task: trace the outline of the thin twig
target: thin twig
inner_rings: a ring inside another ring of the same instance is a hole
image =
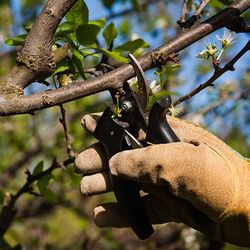
[[[187,1],[185,0],[183,2],[181,18],[177,22],[179,25],[181,29],[190,29],[201,16],[201,14],[203,10],[210,1],[211,0],[203,0],[197,9],[194,15],[193,15],[187,20],[186,21],[187,11]]]
[[[180,26],[180,24],[185,22],[186,20],[186,18],[188,10],[187,4],[188,0],[183,0],[181,15],[180,19],[176,22],[179,24]]]
[[[59,119],[63,127],[64,131],[65,139],[67,150],[67,152],[69,156],[71,159],[75,159],[75,153],[72,148],[71,143],[70,135],[69,135],[67,122],[66,117],[66,112],[62,103],[60,106],[61,116],[61,118]]]
[[[115,13],[113,13],[106,17],[106,20],[108,20],[119,17],[130,14],[130,13],[135,12],[135,9],[133,8],[128,8],[130,9],[126,9],[122,11]],[[149,5],[159,1],[160,0],[148,0],[148,1],[140,5],[139,4],[139,9],[141,10],[145,10],[146,7],[147,9],[148,5]]]
[[[241,99],[245,99],[248,94],[249,94],[249,90],[247,89],[244,90],[239,92],[233,95],[227,95],[222,98],[219,99],[199,110],[188,114],[183,117],[183,118],[188,120],[193,116],[198,115],[196,114],[203,115],[204,115],[221,106],[225,103],[229,101],[237,101]]]
[[[203,10],[210,1],[211,0],[203,0],[197,10],[195,14],[196,16],[200,16]]]
[[[70,134],[69,136],[67,123],[66,116],[66,112],[62,103],[58,106],[60,107],[61,117],[60,116],[59,120],[63,127],[64,132],[65,140],[67,151],[68,154],[71,159],[75,159],[75,154],[72,148],[71,143]],[[56,89],[58,88],[57,84],[56,83],[54,76],[53,79],[53,83]]]
[[[249,40],[242,50],[229,62],[222,68],[220,68],[214,72],[214,73],[211,78],[204,83],[199,85],[199,86],[192,90],[191,92],[175,101],[173,104],[173,106],[175,106],[191,98],[206,88],[210,86],[213,86],[214,81],[220,77],[222,75],[228,71],[234,71],[234,65],[250,48],[250,40]]]

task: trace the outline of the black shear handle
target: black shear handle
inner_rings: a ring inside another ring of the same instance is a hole
[[[148,126],[146,139],[150,142],[156,144],[164,143],[179,142],[180,140],[172,129],[167,121],[166,114],[167,114],[167,110],[171,105],[171,97],[169,96],[165,96],[156,102],[155,102],[151,110],[150,110]]]
[[[123,179],[118,177],[112,176],[112,180],[114,192],[119,205],[121,206],[121,211],[124,212],[124,216],[128,219],[131,227],[138,237],[143,240],[148,238],[154,231],[148,217],[146,212],[139,192],[139,188],[137,183],[133,181]],[[124,129],[112,119],[113,113],[108,107],[104,112],[99,121],[95,130],[94,135],[97,139],[101,141],[105,148],[108,158],[110,158],[117,153],[125,150],[123,145],[125,134]]]

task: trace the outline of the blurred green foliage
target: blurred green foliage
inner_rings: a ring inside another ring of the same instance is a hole
[[[20,245],[25,249],[70,249],[74,250],[83,249],[170,249],[173,243],[176,249],[197,249],[188,246],[184,237],[179,235],[171,244],[164,242],[164,238],[168,237],[168,233],[178,229],[178,225],[167,224],[157,227],[155,237],[144,242],[139,242],[128,229],[115,230],[95,228],[92,218],[92,210],[95,205],[115,198],[110,194],[89,198],[81,197],[79,190],[80,176],[74,173],[74,166],[70,165],[67,169],[59,169],[38,181],[34,185],[34,191],[41,195],[37,197],[26,194],[18,200],[17,206],[18,210],[17,216],[3,239],[12,247]],[[59,86],[58,79],[64,74],[74,79],[90,79],[96,76],[85,70],[97,67],[102,61],[111,63],[115,67],[123,63],[128,63],[127,54],[132,51],[137,57],[148,50],[149,46],[158,46],[179,32],[175,24],[178,17],[173,9],[180,11],[180,1],[170,1],[165,0],[145,5],[144,9],[141,9],[142,4],[146,4],[147,0],[94,0],[95,4],[102,4],[110,15],[115,13],[115,7],[125,5],[132,9],[125,15],[121,14],[116,18],[110,20],[107,16],[97,20],[90,20],[89,8],[84,1],[79,0],[62,21],[56,32],[53,46],[54,50],[67,42],[71,45],[73,55],[71,59],[66,59],[58,65],[52,77],[42,80],[49,83],[48,89],[54,88],[54,83]],[[26,180],[25,169],[29,169],[34,175],[48,168],[55,157],[60,160],[64,160],[67,156],[63,129],[59,121],[61,115],[58,107],[37,112],[33,115],[26,115],[11,117],[0,117],[0,209],[10,194],[17,192]],[[199,118],[200,124],[211,130],[234,148],[245,156],[249,156],[250,142],[248,135],[249,127],[249,105],[243,98],[239,101],[229,101],[205,113],[201,113],[201,108],[224,96],[231,96],[249,87],[249,66],[238,64],[237,68],[248,67],[248,71],[231,80],[220,80],[216,83],[221,88],[215,88],[201,95],[201,103],[197,103],[197,98],[184,104],[186,113],[193,113],[192,120]],[[160,96],[170,93],[175,97],[181,96],[205,79],[207,75],[212,73],[212,68],[209,62],[200,61],[196,60],[190,49],[180,54],[180,63],[170,63],[148,74],[148,79],[156,81],[156,85],[160,85],[160,91],[151,95],[150,106]],[[3,0],[0,3],[0,43],[12,46],[7,48],[1,45],[0,54],[0,76],[5,75],[15,63],[16,52],[24,41],[27,33],[46,1],[40,0],[19,0],[22,19],[19,25],[23,28],[21,33],[11,31],[16,19],[9,1]],[[80,152],[82,148],[94,142],[94,138],[81,129],[80,120],[84,114],[103,111],[109,98],[106,94],[101,93],[79,100],[64,105],[69,125],[69,131],[74,151]],[[231,2],[230,0],[212,0],[204,12],[213,14]],[[201,247],[209,241],[200,234],[191,232],[195,238],[195,246]],[[32,93],[47,88],[39,83],[35,83],[27,89],[27,93]],[[244,249],[230,245],[226,245],[223,250],[233,250]],[[189,73],[182,74],[186,66]],[[223,61],[228,59],[228,54],[225,54]],[[191,75],[194,82],[188,80]],[[194,7],[198,1],[194,1]]]

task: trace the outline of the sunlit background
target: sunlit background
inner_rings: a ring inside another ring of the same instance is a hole
[[[95,250],[102,249],[218,249],[231,250],[242,249],[228,244],[224,245],[213,242],[194,230],[184,225],[171,223],[164,225],[157,226],[155,235],[150,239],[144,242],[138,241],[129,229],[98,229],[94,224],[92,218],[92,210],[94,206],[100,203],[113,200],[113,195],[109,194],[91,198],[85,198],[80,195],[79,188],[80,176],[75,174],[72,165],[66,169],[55,170],[46,183],[46,192],[41,196],[35,197],[28,194],[18,199],[18,214],[3,239],[12,247],[20,247],[14,249],[91,249]],[[55,157],[62,161],[67,155],[62,125],[59,123],[60,111],[58,107],[37,112],[33,115],[21,115],[13,117],[0,117],[0,209],[8,195],[17,191],[26,180],[25,169],[33,170],[40,162],[47,169]],[[214,87],[207,88],[189,100],[177,107],[177,114],[184,119],[192,121],[206,128],[218,136],[245,157],[250,157],[250,103],[248,98],[249,90],[250,70],[249,66],[250,54],[248,53],[235,64],[235,71],[227,73],[216,81]],[[150,46],[133,51],[134,55],[139,56],[149,50],[156,48],[177,35],[180,31],[176,22],[180,17],[182,1],[168,0],[157,1],[139,0],[85,0],[89,10],[89,20],[94,21],[102,19],[104,24],[96,39],[100,48],[105,48],[105,40],[102,35],[102,31],[112,21],[119,31],[113,46],[118,46],[130,40],[142,39]],[[156,74],[156,69],[149,70],[146,74],[148,82],[157,81],[165,91],[171,94],[174,100],[188,93],[195,87],[209,79],[214,72],[210,60],[196,58],[197,54],[204,49],[208,43],[216,43],[220,48],[220,42],[215,35],[222,37],[226,29],[220,29],[179,53],[179,66],[169,64],[161,74]],[[15,63],[15,56],[21,45],[9,46],[16,36],[21,39],[40,13],[46,1],[42,0],[0,0],[0,76],[5,75]],[[73,149],[77,152],[96,141],[82,129],[80,122],[82,116],[87,113],[103,111],[107,105],[111,101],[108,93],[103,93],[84,98],[64,105],[66,112]],[[249,34],[237,34],[237,41],[223,53],[220,62],[222,66],[232,58],[246,43],[249,39]],[[25,90],[25,94],[35,93],[49,88],[53,90],[58,83],[58,77],[51,77],[46,80],[49,86],[37,82],[32,84]],[[201,20],[205,20],[225,7],[220,1],[213,0],[205,9]],[[92,55],[84,57],[83,69],[94,67],[101,59],[101,54],[84,47]],[[190,14],[193,14],[195,8],[201,1],[192,1]],[[250,16],[249,11],[243,15],[249,20]],[[40,189],[35,182],[34,190]],[[62,44],[62,40],[57,42],[58,47]],[[87,73],[87,79],[94,76]],[[128,52],[124,52],[123,56],[127,56]],[[79,73],[77,77],[81,79]]]

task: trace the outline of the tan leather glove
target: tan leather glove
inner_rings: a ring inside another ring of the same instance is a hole
[[[148,214],[152,223],[157,224],[171,221],[184,223],[198,230],[213,239],[238,245],[250,247],[250,163],[213,135],[205,130],[195,125],[173,117],[168,117],[168,121],[182,142],[156,145],[145,148],[126,151],[117,154],[110,159],[109,163],[111,174],[141,182],[142,189],[148,193],[143,199]],[[112,187],[105,153],[100,143],[98,143],[89,147],[79,154],[75,163],[77,172],[84,174],[81,183],[81,194],[88,196],[110,191]],[[109,203],[96,207],[94,211],[94,218],[97,225],[101,227],[125,227],[129,225],[123,216],[117,203]],[[94,131],[99,115],[88,115],[83,118],[82,124],[90,133]]]

